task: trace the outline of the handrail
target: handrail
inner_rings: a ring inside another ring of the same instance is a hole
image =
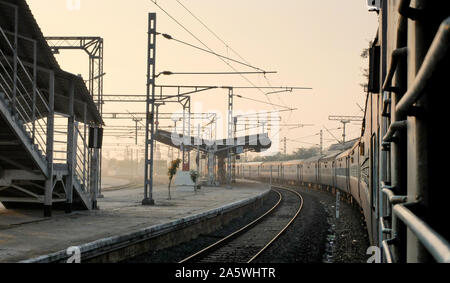
[[[30,81],[34,81],[33,80],[26,70],[26,68],[23,63],[20,59],[21,58],[17,57],[17,61],[24,71],[25,74]],[[11,51],[14,51],[14,48],[9,41],[6,34],[5,34],[4,30],[0,27],[0,33],[2,34],[6,41]],[[47,110],[49,110],[49,107],[45,100],[40,93],[38,89],[36,89],[37,93],[38,94]],[[7,59],[5,55],[4,57],[6,59]]]
[[[427,250],[434,258],[437,261],[441,263],[450,263],[450,243],[443,238],[442,236],[429,226],[412,212],[411,210],[407,208],[405,204],[398,204],[393,207],[393,213],[415,234],[418,239]]]
[[[392,243],[394,239],[387,239],[382,241],[382,246],[386,262],[389,263],[393,263],[393,260],[391,251],[388,245]]]
[[[424,91],[434,74],[437,67],[445,60],[443,60],[447,55],[450,45],[450,17],[447,17],[442,23],[430,47],[411,88],[406,93],[396,105],[396,109],[397,115],[402,115],[407,113],[410,108],[424,92]]]
[[[393,77],[397,69],[398,64],[401,57],[403,57],[407,55],[408,49],[407,47],[396,48],[392,53],[391,58],[391,62],[389,68],[389,70],[382,88],[385,91],[391,91],[392,89],[392,85],[391,87]]]
[[[403,129],[407,127],[407,121],[405,120],[403,121],[398,121],[394,122],[390,125],[388,130],[386,134],[383,138],[383,141],[386,142],[392,142],[394,138],[394,136],[397,132],[398,131]]]
[[[27,69],[23,64],[20,58],[17,57],[17,61],[25,77],[33,86],[33,90],[28,91],[23,81],[19,78],[15,81],[16,78],[13,79],[10,73],[15,71],[15,67],[12,66],[3,50],[0,50],[0,66],[4,71],[4,75],[0,75],[2,82],[0,85],[4,92],[7,99],[14,104],[15,109],[13,109],[23,123],[25,130],[31,134],[32,141],[37,144],[38,148],[43,152],[46,153],[46,140],[45,136],[47,131],[45,125],[43,128],[42,124],[47,125],[45,119],[36,119],[36,114],[40,117],[44,117],[41,112],[36,106],[35,94],[38,94],[38,97],[46,109],[50,110],[47,101],[43,97],[40,91],[36,88],[35,83],[36,76],[34,73],[32,78]],[[0,26],[0,32],[12,52],[15,52],[15,48],[11,44],[4,30]],[[11,95],[9,95],[14,91],[19,95],[11,97]],[[15,84],[16,86],[13,91],[12,86]]]
[[[414,21],[422,19],[424,15],[424,10],[410,7],[411,0],[401,0],[398,7],[398,11],[401,15],[410,19]]]

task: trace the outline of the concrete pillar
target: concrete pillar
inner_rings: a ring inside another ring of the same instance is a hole
[[[227,181],[227,177],[225,165],[225,156],[219,156],[218,159],[218,180],[220,184],[225,184]]]

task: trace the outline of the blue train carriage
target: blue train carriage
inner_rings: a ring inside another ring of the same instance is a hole
[[[379,122],[378,122],[380,113],[376,110],[378,106],[378,102],[375,96],[371,95],[367,97],[366,107],[363,124],[362,135],[359,144],[359,189],[359,202],[364,214],[370,240],[374,244],[378,242],[378,231],[377,206],[379,184],[378,180],[379,170]]]
[[[335,160],[334,169],[335,187],[341,191],[345,193],[350,195],[350,177],[349,166],[351,149],[344,151],[337,155]]]
[[[340,151],[331,151],[324,156],[320,158],[318,163],[319,167],[318,174],[318,182],[321,186],[327,188],[325,189],[331,190],[332,188],[336,188],[335,172],[334,167],[335,169],[336,156],[342,152]]]
[[[361,207],[360,184],[360,141],[359,141],[350,149],[348,157],[349,158],[348,162],[349,170],[349,192],[352,197],[351,202],[355,201]]]

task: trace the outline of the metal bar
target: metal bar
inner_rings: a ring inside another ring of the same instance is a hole
[[[421,19],[424,15],[424,10],[419,9],[410,7],[411,0],[401,0],[398,7],[398,11],[401,15],[410,19],[414,21]]]
[[[13,58],[14,56],[13,63],[14,67],[13,68],[13,89],[12,110],[15,115],[16,109],[17,86],[18,74],[17,75],[18,68],[18,16],[19,18],[18,12],[18,8],[17,5],[14,9],[14,43]]]
[[[390,234],[392,233],[392,229],[388,228],[385,227],[384,221],[384,217],[380,217],[379,219],[380,225],[380,229],[382,233],[386,234]]]
[[[387,263],[393,263],[393,260],[391,251],[389,247],[389,244],[392,243],[393,240],[391,239],[387,240],[383,240],[382,242],[382,246],[385,259]]]
[[[407,121],[405,120],[401,121],[397,121],[391,124],[386,134],[383,138],[383,141],[386,142],[393,142],[394,140],[394,136],[397,132],[398,131],[406,128],[407,126]]]
[[[429,253],[433,256],[435,260],[441,263],[450,263],[450,243],[446,241],[443,237],[430,227],[403,204],[398,204],[393,207],[393,213],[417,236],[418,240],[422,243]]]
[[[388,74],[383,85],[383,90],[386,91],[391,91],[393,90],[391,86],[392,82],[392,79],[395,74],[400,59],[408,54],[408,48],[406,47],[400,47],[402,48],[398,48],[393,51],[391,57],[391,61],[389,69]]]
[[[45,183],[44,211],[44,217],[51,217],[52,196],[53,186],[53,155],[54,145],[53,141],[54,137],[54,109],[55,75],[52,71],[49,76],[49,112],[47,118],[47,135],[46,152],[48,167],[48,177]]]
[[[442,23],[423,62],[411,88],[406,93],[396,105],[396,111],[398,115],[406,114],[411,107],[424,92],[424,91],[434,74],[439,65],[445,60],[443,60],[448,52],[450,44],[450,17],[448,17]]]
[[[32,114],[32,123],[33,128],[32,133],[32,142],[33,144],[35,139],[36,121],[36,103],[37,81],[37,45],[36,41],[33,41],[33,96],[32,103],[33,107]]]
[[[403,203],[407,201],[407,196],[401,196],[395,195],[391,189],[387,188],[383,188],[382,191],[382,192],[386,194],[388,198],[390,203],[393,204]]]

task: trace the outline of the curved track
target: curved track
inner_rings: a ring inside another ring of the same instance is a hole
[[[217,262],[250,263],[260,255],[274,242],[281,236],[299,215],[303,207],[303,198],[299,193],[291,189],[277,186],[272,187],[279,195],[279,200],[273,207],[262,216],[240,229],[198,252],[180,261],[179,263],[196,262],[206,262],[210,263]]]

